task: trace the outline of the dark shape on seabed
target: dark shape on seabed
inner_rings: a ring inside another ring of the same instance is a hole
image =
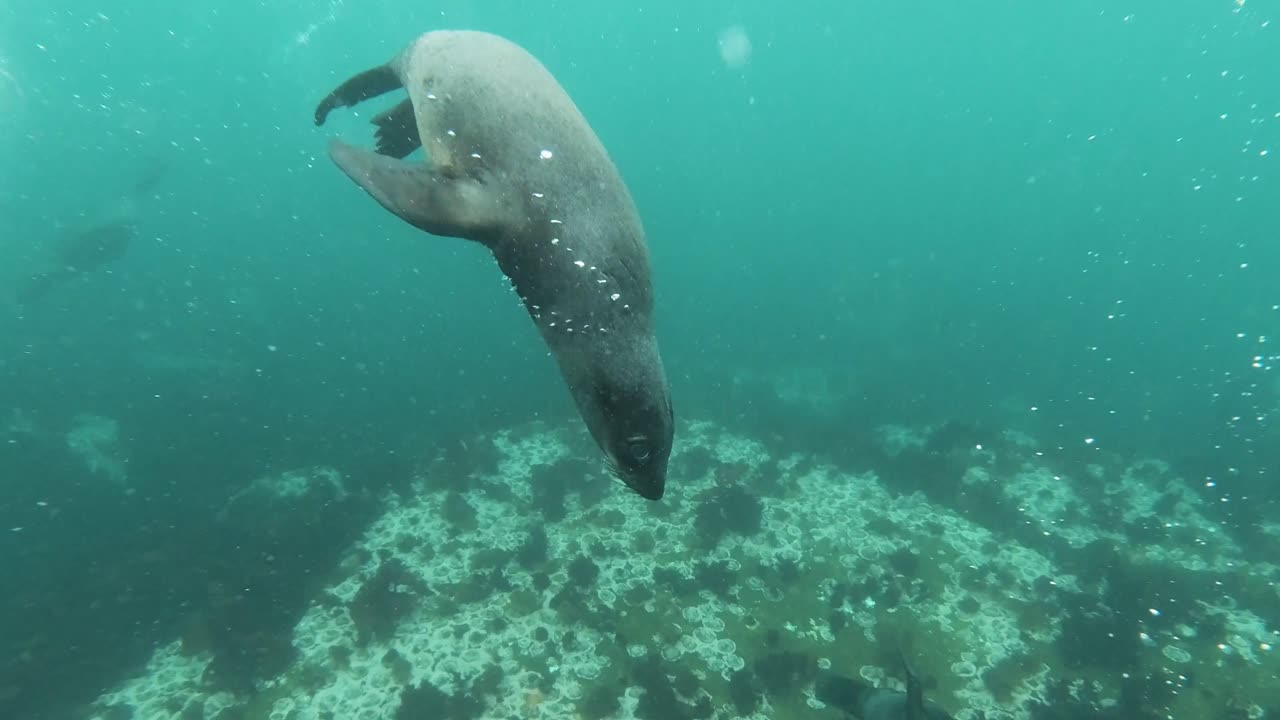
[[[351,602],[349,612],[357,632],[357,644],[364,647],[371,641],[387,641],[391,640],[400,621],[420,605],[429,590],[425,583],[394,557],[382,562],[373,576],[366,580]]]
[[[641,720],[707,720],[715,714],[711,698],[704,693],[696,693],[696,697],[681,698],[677,691],[678,687],[691,692],[686,681],[681,681],[679,670],[674,684],[668,677],[669,668],[655,656],[648,656],[632,664],[633,683],[644,689],[634,714]]]
[[[571,583],[580,590],[587,590],[594,585],[600,573],[599,566],[587,555],[582,554],[577,556],[568,566],[567,571]]]
[[[694,527],[702,544],[706,547],[715,547],[726,534],[735,534],[750,538],[761,530],[763,519],[763,506],[758,498],[740,484],[718,485],[703,493],[700,504],[695,511]]]
[[[844,711],[848,716],[857,720],[953,720],[952,716],[936,705],[925,700],[922,682],[904,653],[901,657],[907,688],[905,692],[875,687],[863,681],[847,677],[831,675],[819,681],[816,690],[817,698],[828,705]]]
[[[424,680],[418,686],[405,688],[401,694],[401,703],[394,716],[395,720],[477,720],[484,714],[484,703],[476,697],[460,692],[453,695],[449,695]]]

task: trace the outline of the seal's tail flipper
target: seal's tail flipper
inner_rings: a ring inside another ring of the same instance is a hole
[[[410,224],[434,235],[466,238],[490,246],[502,221],[499,198],[473,178],[437,171],[427,164],[407,163],[335,140],[330,142],[330,156],[341,169],[385,208]]]
[[[377,115],[370,121],[378,127],[375,133],[378,153],[391,157],[403,159],[422,146],[417,126],[415,111],[411,100],[407,99],[392,108]]]
[[[367,70],[348,79],[321,101],[313,115],[316,126],[323,125],[329,113],[337,107],[349,107],[366,100],[400,88],[403,84],[391,63]]]

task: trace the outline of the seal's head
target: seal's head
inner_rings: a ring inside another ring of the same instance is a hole
[[[649,337],[636,338],[626,345],[609,344],[592,348],[590,362],[574,365],[584,373],[578,377],[569,371],[569,386],[590,433],[603,454],[611,472],[629,488],[646,499],[657,500],[663,497],[674,432],[674,420],[668,383],[653,338]]]

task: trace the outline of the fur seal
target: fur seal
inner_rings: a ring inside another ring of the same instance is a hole
[[[486,246],[511,282],[553,354],[583,420],[614,475],[642,497],[656,501],[663,496],[674,425],[669,386],[652,325],[653,296],[644,230],[631,197],[601,142],[564,89],[536,58],[508,39],[478,31],[434,31],[419,36],[389,62],[349,78],[319,103],[313,121],[321,126],[331,111],[404,87],[409,97],[374,117],[377,153],[331,139],[329,154],[338,167],[386,209],[426,233],[472,240]],[[401,162],[421,146],[426,162]]]
[[[19,284],[16,293],[16,301],[22,305],[34,303],[58,286],[124,258],[132,241],[138,235],[138,201],[152,193],[167,170],[167,165],[159,161],[152,161],[110,213],[95,224],[79,231],[61,236],[54,242],[50,268],[27,278]]]
[[[53,264],[50,269],[32,275],[20,284],[16,292],[16,299],[19,304],[26,305],[36,302],[54,288],[124,257],[131,242],[137,233],[137,226],[130,222],[111,221],[62,238],[55,247]]]

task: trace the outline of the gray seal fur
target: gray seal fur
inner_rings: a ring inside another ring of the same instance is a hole
[[[663,496],[674,425],[669,386],[652,325],[653,295],[644,231],[632,198],[601,142],[566,92],[539,61],[518,45],[495,35],[472,31],[434,31],[419,36],[390,62],[353,76],[328,95],[315,110],[315,123],[321,126],[331,110],[404,87],[409,98],[375,117],[377,153],[332,140],[329,153],[338,166],[387,210],[427,233],[473,240],[487,247],[513,285],[558,364],[584,422],[614,474],[639,495],[655,500]],[[401,161],[422,146],[426,162]]]

